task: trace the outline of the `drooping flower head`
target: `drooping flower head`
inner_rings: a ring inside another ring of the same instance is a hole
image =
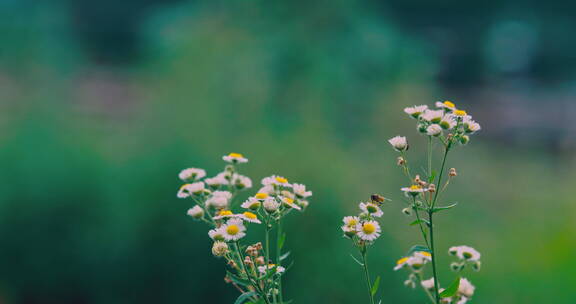
[[[200,179],[201,179],[206,176],[206,174],[205,170],[198,168],[189,168],[182,170],[179,174],[179,178],[184,181],[194,181]]]
[[[195,183],[189,184],[185,184],[181,186],[177,194],[178,199],[179,198],[186,198],[192,195],[196,195],[202,193],[204,190],[204,183],[202,182],[197,182]]]
[[[387,141],[392,145],[394,149],[400,152],[408,149],[408,144],[406,138],[407,137],[400,136],[396,136],[392,138]]]
[[[422,113],[428,109],[428,106],[426,105],[421,105],[417,106],[407,107],[404,109],[404,112],[410,115],[411,117],[416,119],[419,118]]]
[[[187,214],[188,215],[193,218],[196,219],[201,219],[204,215],[204,210],[199,206],[197,205],[192,208],[188,209]]]

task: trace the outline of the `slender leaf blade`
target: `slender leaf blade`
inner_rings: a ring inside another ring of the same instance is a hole
[[[446,206],[441,206],[435,207],[432,209],[432,213],[434,213],[445,210],[450,209],[456,206],[459,203],[453,203],[453,204]]]
[[[378,276],[375,281],[372,287],[371,292],[372,298],[377,292],[379,287],[380,281],[380,276]]]
[[[453,296],[458,292],[460,281],[460,277],[458,276],[451,284],[448,288],[441,293],[440,292],[440,297],[444,298],[448,298]]]
[[[238,297],[234,303],[235,304],[241,304],[243,303],[251,297],[257,294],[253,291],[250,292],[247,292],[242,294]]]
[[[288,252],[287,252],[280,256],[279,260],[282,261],[289,257],[291,253],[289,250]]]

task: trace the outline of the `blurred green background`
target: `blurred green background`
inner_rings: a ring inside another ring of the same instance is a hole
[[[425,295],[402,286],[407,273],[393,272],[394,261],[420,240],[417,230],[401,212],[403,178],[386,139],[398,134],[408,135],[413,163],[420,163],[425,142],[416,133],[414,122],[401,112],[405,106],[449,99],[464,107],[484,126],[467,147],[455,150],[448,163],[460,171],[446,198],[461,205],[437,219],[442,282],[450,281],[448,246],[467,244],[483,252],[483,271],[469,276],[478,289],[472,303],[576,303],[574,276],[576,269],[576,213],[574,188],[576,176],[576,37],[569,32],[576,24],[574,2],[536,1],[315,1],[53,0],[0,0],[0,303],[231,303],[238,293],[223,281],[223,262],[212,257],[206,226],[185,216],[189,202],[176,199],[179,169],[202,166],[211,177],[222,169],[221,156],[230,152],[242,152],[251,160],[242,170],[256,182],[266,175],[279,174],[308,185],[315,192],[307,213],[289,217],[287,244],[296,263],[286,277],[286,294],[297,303],[365,303],[362,270],[350,259],[351,246],[340,234],[341,217],[356,212],[356,204],[376,191],[395,200],[384,208],[383,234],[370,254],[372,272],[382,276],[382,290],[387,303],[424,303]]]

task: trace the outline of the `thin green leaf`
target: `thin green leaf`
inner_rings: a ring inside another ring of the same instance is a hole
[[[363,267],[365,265],[357,259],[355,258],[353,254],[350,254],[350,255],[353,259],[355,261],[361,266]]]
[[[282,261],[286,259],[290,254],[291,252],[289,251],[280,256],[279,260]]]
[[[417,219],[410,223],[410,226],[412,226],[422,223],[427,225],[428,226],[429,226],[429,222],[427,220],[423,219]]]
[[[285,242],[286,237],[286,233],[283,233],[279,239],[278,238],[277,245],[279,249],[282,249]]]
[[[446,206],[441,206],[435,207],[432,209],[432,213],[434,213],[444,210],[450,209],[456,206],[459,203],[453,203],[453,204]]]
[[[228,271],[227,270],[227,275],[234,283],[239,284],[244,286],[248,286],[252,284],[251,283],[249,280],[241,278],[234,274]]]
[[[431,253],[431,251],[428,247],[421,245],[413,245],[415,246],[411,247],[406,256],[408,256],[414,253],[415,252],[423,251]]]
[[[430,183],[434,183],[432,182],[434,181],[437,174],[437,171],[436,170],[432,170],[432,173],[430,177],[428,182]]]
[[[377,292],[379,287],[380,281],[380,276],[378,276],[375,281],[372,287],[371,292],[372,298]]]
[[[251,297],[257,294],[253,291],[250,292],[247,292],[242,294],[238,297],[234,303],[235,304],[241,304],[243,303]]]
[[[460,277],[458,276],[451,284],[448,288],[441,293],[440,292],[440,297],[444,298],[448,298],[453,296],[458,292],[460,281]]]

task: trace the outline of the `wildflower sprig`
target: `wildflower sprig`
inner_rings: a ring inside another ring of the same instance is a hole
[[[422,286],[432,303],[451,303],[464,304],[469,300],[474,291],[474,286],[466,279],[458,276],[448,288],[444,289],[440,288],[435,252],[434,215],[439,212],[453,208],[457,204],[439,205],[439,199],[457,173],[455,168],[447,169],[447,160],[449,152],[457,146],[468,144],[472,135],[482,128],[466,111],[457,108],[455,104],[449,101],[436,102],[436,109],[431,109],[424,105],[404,108],[404,112],[417,121],[416,126],[417,131],[426,136],[428,144],[427,153],[427,168],[418,174],[414,175],[410,168],[407,156],[409,145],[406,137],[396,136],[388,141],[396,151],[400,153],[397,162],[408,179],[410,183],[401,189],[407,198],[407,207],[402,210],[404,214],[415,217],[411,224],[418,227],[426,246],[413,246],[408,255],[398,260],[395,270],[404,269],[409,269],[410,273],[406,285],[411,287]],[[450,253],[458,257],[458,261],[451,264],[452,270],[460,272],[469,264],[475,271],[480,269],[479,253],[470,247],[464,246],[450,248]],[[436,172],[433,165],[433,152],[436,145],[440,146],[442,153],[440,164]],[[432,278],[424,281],[423,274],[427,262],[431,264]],[[447,171],[448,177],[445,177]]]
[[[373,284],[370,277],[367,257],[368,249],[379,237],[381,233],[381,228],[378,220],[383,214],[381,207],[382,203],[387,199],[380,195],[374,193],[369,202],[359,202],[360,213],[355,216],[345,216],[341,228],[345,237],[351,240],[353,245],[359,252],[361,257],[360,261],[351,255],[354,260],[363,268],[368,292],[369,299],[371,304],[375,303],[374,297],[378,290],[380,277],[377,277]]]
[[[252,180],[238,172],[237,166],[248,161],[241,153],[231,153],[222,157],[227,164],[222,172],[211,178],[206,178],[205,170],[197,168],[190,168],[180,171],[179,178],[186,182],[178,191],[177,197],[184,199],[192,199],[195,205],[186,212],[193,219],[207,223],[210,227],[208,234],[213,241],[212,252],[214,256],[223,258],[228,266],[225,279],[242,293],[236,303],[250,300],[254,302],[272,304],[284,303],[282,289],[282,277],[289,267],[281,266],[291,252],[282,253],[286,237],[282,229],[282,218],[295,211],[304,211],[309,204],[308,199],[312,194],[303,184],[291,183],[284,177],[274,175],[262,179],[262,186],[256,193],[240,204],[234,200],[240,192],[252,188]],[[264,240],[251,245],[243,245],[242,240],[247,236],[248,226],[254,224],[263,224],[265,228]],[[272,230],[277,232],[276,237],[275,252],[273,253],[270,244]],[[234,212],[239,206],[242,211]]]

